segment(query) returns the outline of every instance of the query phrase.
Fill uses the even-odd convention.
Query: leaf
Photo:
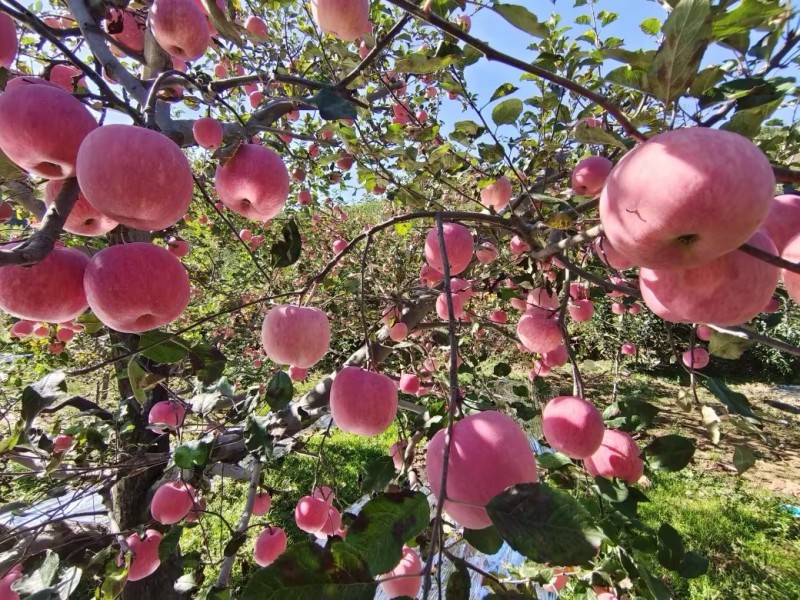
[[[556,470],[573,464],[571,459],[562,453],[557,452],[554,452],[537,455],[536,460],[538,467],[550,470]]]
[[[384,489],[395,477],[396,471],[392,457],[387,455],[383,455],[372,461],[367,465],[361,485],[363,491],[368,493]]]
[[[58,554],[48,549],[45,558],[39,567],[31,573],[24,576],[17,585],[15,590],[21,594],[32,594],[49,588],[53,582],[58,571],[60,560]]]
[[[325,86],[320,89],[308,102],[318,107],[320,117],[325,120],[353,119],[357,119],[357,112],[353,103],[340,92],[329,86]]]
[[[158,555],[160,560],[164,562],[170,559],[179,545],[184,526],[180,524],[174,524],[169,529],[166,534],[163,535],[158,547]]]
[[[240,532],[236,532],[226,544],[223,550],[223,555],[226,557],[231,557],[235,555],[239,550],[247,541],[247,536]]]
[[[549,37],[550,33],[549,29],[545,23],[539,22],[537,17],[526,8],[517,5],[497,3],[490,7],[512,25],[517,28],[536,37],[545,39]]]
[[[395,223],[394,226],[395,232],[400,236],[406,236],[412,231],[413,227],[413,222],[402,222],[400,223]]]
[[[148,374],[139,363],[137,357],[133,356],[128,363],[127,373],[131,388],[135,398],[140,404],[144,405],[146,401],[145,389],[146,385],[145,381]]]
[[[746,446],[738,445],[734,447],[733,463],[739,475],[741,475],[755,465],[756,459],[755,455]]]
[[[663,26],[664,39],[648,71],[648,79],[649,91],[665,103],[670,104],[679,98],[691,84],[695,77],[704,53],[712,37],[710,0],[681,0],[670,14]]]
[[[445,600],[469,600],[471,588],[471,577],[469,571],[461,564],[458,565],[447,581],[446,587]]]
[[[712,330],[712,334],[709,344],[709,353],[714,356],[725,359],[734,360],[740,358],[747,348],[753,343],[744,338]]]
[[[497,104],[492,111],[492,119],[497,125],[508,124],[514,124],[522,112],[523,108],[523,104],[521,100],[516,98],[509,98]]]
[[[647,588],[655,600],[671,600],[675,597],[666,587],[659,578],[655,577],[646,567],[646,561],[643,560],[639,552],[634,551],[633,555],[637,562],[625,555],[621,556],[623,564],[628,572],[632,575],[638,574],[644,582]]]
[[[188,348],[176,338],[174,340],[172,335],[165,332],[155,330],[144,333],[140,336],[138,346],[140,354],[158,363],[167,364],[178,362],[190,354]]]
[[[363,556],[350,544],[335,539],[326,548],[307,542],[293,544],[268,567],[258,570],[247,583],[241,596],[242,600],[373,600],[378,583],[372,579]]]
[[[567,493],[550,487],[542,483],[526,483],[512,486],[490,500],[486,507],[488,513],[499,534],[514,549],[533,561],[568,566],[585,564],[596,556],[604,535],[598,530],[591,526],[591,518],[587,510]]]
[[[729,388],[720,380],[713,378],[706,378],[703,383],[731,412],[745,416],[753,419],[760,420],[752,410],[749,401],[746,396]]]
[[[291,379],[287,373],[283,371],[278,371],[270,380],[266,389],[266,400],[268,404],[273,411],[279,411],[286,407],[291,401],[294,393],[293,386]]]
[[[191,346],[190,351],[190,359],[194,375],[205,385],[209,385],[218,380],[222,375],[226,362],[226,356],[216,348],[205,342],[200,342]]]
[[[619,480],[615,481],[610,480],[603,477],[599,476],[595,478],[595,485],[600,495],[608,501],[614,503],[624,502],[628,498],[629,490],[625,483]]]
[[[174,461],[177,466],[183,469],[192,469],[196,467],[202,467],[206,465],[210,456],[211,447],[209,443],[198,440],[194,440],[183,444],[177,448],[174,453]]]
[[[269,432],[269,424],[267,418],[258,416],[251,416],[248,420],[245,429],[245,447],[251,453],[264,458],[271,458],[273,454],[274,444],[273,438]]]
[[[743,0],[737,7],[716,17],[712,25],[714,39],[722,40],[737,34],[748,33],[753,29],[765,26],[769,21],[787,10],[787,6],[782,6],[779,0]]]
[[[62,569],[57,586],[59,600],[67,600],[78,587],[80,583],[83,572],[81,568],[73,566]]]
[[[519,88],[509,83],[502,84],[495,90],[490,99],[489,102],[496,100],[516,92]]]
[[[29,429],[34,420],[41,410],[50,406],[55,402],[63,398],[67,391],[66,374],[62,371],[55,371],[46,375],[39,380],[25,387],[22,392],[21,399],[22,405],[21,409],[22,419],[24,420],[26,429]]]
[[[463,532],[463,536],[466,541],[477,550],[485,554],[493,555],[500,551],[504,543],[502,538],[499,534],[494,526],[490,526],[479,530],[475,530],[464,528]]]
[[[273,244],[270,251],[273,261],[273,265],[277,268],[282,268],[287,267],[295,263],[300,257],[302,247],[301,236],[296,221],[292,218],[282,228],[283,241],[279,241]]]
[[[18,181],[26,179],[27,175],[0,150],[0,181]]]
[[[661,30],[661,21],[657,18],[653,17],[649,17],[644,20],[640,23],[640,28],[642,32],[648,35],[654,36],[659,34]]]
[[[685,554],[684,559],[678,568],[677,571],[679,575],[685,578],[690,579],[702,576],[708,571],[709,566],[709,562],[707,558],[695,552],[691,551]]]
[[[493,370],[494,375],[498,377],[507,377],[511,372],[511,366],[504,362],[499,362],[501,363],[496,364]]]
[[[74,321],[84,326],[84,333],[91,335],[97,332],[104,327],[103,325],[95,315],[89,312],[79,315],[79,317]]]
[[[200,0],[213,26],[221,36],[240,46],[242,45],[242,34],[245,30],[242,27],[228,19],[223,9],[218,6],[216,0]]]
[[[460,54],[450,54],[443,56],[430,56],[420,53],[413,53],[397,60],[394,66],[394,70],[399,73],[430,74],[445,69],[459,60],[463,56]]]
[[[426,528],[430,519],[430,508],[426,497],[423,493],[406,490],[401,492],[382,494],[366,503],[348,531],[346,543],[359,551],[366,559],[370,573],[374,576],[391,571],[401,560],[403,544]]]
[[[655,439],[645,448],[643,453],[647,458],[650,465],[654,468],[659,468],[668,471],[678,471],[686,467],[691,460],[695,452],[695,445],[692,439],[674,434],[670,434]]]
[[[613,133],[608,131],[602,127],[589,127],[585,122],[581,122],[575,128],[573,136],[576,141],[587,144],[613,145],[627,151],[628,149],[622,140]]]
[[[657,558],[660,564],[666,568],[674,571],[678,569],[684,558],[685,551],[683,541],[679,533],[673,527],[664,522],[659,529],[658,534],[658,545]]]
[[[605,75],[605,81],[609,82],[640,91],[647,91],[648,87],[647,82],[647,72],[641,69],[635,68],[629,65],[627,65],[612,70]]]

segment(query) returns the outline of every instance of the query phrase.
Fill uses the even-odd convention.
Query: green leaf
[[[445,599],[448,600],[469,600],[471,588],[471,577],[468,569],[459,563],[447,581]]]
[[[521,100],[516,98],[509,98],[497,104],[492,111],[492,119],[497,125],[508,124],[513,124],[523,111],[523,104]]]
[[[492,144],[480,143],[478,146],[478,151],[481,159],[489,163],[496,163],[502,161],[504,157],[504,151],[502,146],[498,144]]]
[[[496,100],[516,92],[519,88],[515,86],[510,83],[504,83],[499,86],[492,95],[489,102]]]
[[[194,375],[205,385],[209,385],[218,380],[222,375],[226,362],[226,357],[216,348],[205,342],[200,342],[191,346],[190,351],[190,359]]]
[[[537,455],[536,460],[538,467],[550,470],[556,470],[573,464],[571,459],[562,453],[556,452],[546,453],[539,455]]]
[[[745,416],[753,419],[760,420],[752,410],[749,401],[746,396],[729,388],[720,380],[713,378],[707,378],[703,383],[731,412]]]
[[[294,393],[293,386],[291,379],[285,371],[278,371],[270,380],[266,389],[266,400],[268,404],[273,411],[279,411],[286,407],[291,401]]]
[[[426,497],[423,493],[406,490],[398,493],[384,493],[366,503],[349,529],[346,539],[346,543],[359,551],[366,558],[370,573],[374,576],[388,572],[398,564],[401,558],[403,545],[426,528],[430,519],[430,508]]]
[[[231,557],[235,555],[239,550],[247,541],[247,536],[240,532],[236,532],[226,544],[223,550],[223,555],[226,557]]]
[[[610,480],[603,477],[599,476],[595,478],[595,485],[600,495],[608,501],[614,503],[624,502],[628,497],[629,493],[629,489],[623,481],[615,480],[617,481]]]
[[[602,52],[606,57],[623,62],[638,69],[647,70],[651,65],[656,54],[655,50],[645,51],[640,50],[636,51],[632,51],[621,48],[605,48]]]
[[[0,150],[0,181],[18,181],[26,179],[27,175]],[[7,73],[5,69],[2,70]]]
[[[25,423],[25,429],[29,428],[41,410],[48,407],[58,400],[63,398],[67,392],[66,375],[63,371],[55,371],[46,375],[39,380],[25,387],[22,392],[21,401],[22,404],[21,409],[22,418]]]
[[[177,448],[174,453],[174,461],[177,466],[183,469],[192,469],[196,467],[202,467],[206,465],[210,456],[211,447],[209,443],[198,440],[194,440],[183,444]]]
[[[738,445],[734,448],[733,463],[739,475],[740,475],[755,465],[756,459],[755,455],[746,446]]]
[[[45,558],[39,567],[31,573],[24,576],[16,586],[15,590],[24,596],[38,592],[49,588],[54,581],[59,568],[60,560],[58,554],[48,549]]]
[[[696,578],[705,574],[708,570],[709,566],[709,562],[707,558],[695,552],[691,551],[686,553],[682,562],[678,568],[677,571],[680,576],[689,579]]]
[[[284,226],[282,230],[283,241],[279,241],[273,244],[270,251],[274,265],[277,269],[287,267],[295,263],[299,258],[301,253],[302,245],[299,229],[295,220],[291,218]]]
[[[601,127],[589,127],[585,122],[581,122],[575,127],[573,136],[576,141],[587,144],[591,144],[612,145],[620,148],[625,151],[629,150],[622,140],[615,134]]]
[[[292,544],[273,564],[256,572],[247,583],[241,596],[242,600],[373,600],[378,584],[370,574],[363,556],[350,544],[335,539],[325,549],[311,542]]]
[[[744,338],[712,330],[712,335],[709,344],[709,352],[711,355],[725,359],[734,360],[740,358],[747,348],[753,343]]]
[[[325,86],[307,101],[318,107],[320,117],[325,120],[353,119],[357,119],[357,112],[355,107],[351,101],[341,92],[330,86]]]
[[[686,91],[694,79],[706,48],[712,37],[710,0],[681,0],[670,14],[663,26],[664,40],[658,50],[648,73],[648,81],[651,93],[667,104],[674,102]]]
[[[463,532],[463,536],[466,541],[477,550],[485,554],[493,555],[500,551],[503,545],[503,539],[499,534],[494,526],[490,526],[483,529],[475,530],[464,528]]]
[[[490,7],[508,22],[517,28],[536,37],[544,39],[548,38],[550,34],[549,29],[545,23],[539,22],[538,18],[525,7],[511,4],[497,3]]]
[[[139,353],[148,358],[158,363],[167,364],[178,362],[190,354],[188,348],[177,339],[168,333],[155,330],[141,334],[138,344]]]
[[[678,569],[684,558],[684,546],[683,541],[680,535],[673,527],[664,522],[659,529],[658,534],[658,545],[657,558],[660,564],[666,568],[674,571]]]
[[[248,418],[245,429],[245,446],[248,451],[260,457],[268,459],[272,457],[274,446],[273,438],[269,432],[269,423],[266,417],[252,416]]]
[[[716,17],[712,25],[713,39],[722,40],[737,34],[748,33],[753,29],[766,26],[770,20],[786,11],[786,7],[778,0],[743,0],[735,8]]]
[[[635,576],[638,573],[655,600],[673,600],[674,596],[661,580],[653,575],[646,566],[646,561],[642,559],[641,553],[634,551],[633,556],[636,562],[626,555],[621,556],[623,565],[630,574]]]
[[[131,388],[135,398],[140,404],[144,405],[146,401],[145,384],[145,380],[148,374],[138,362],[137,356],[133,356],[128,363],[127,372]]]
[[[692,459],[696,449],[693,440],[685,437],[673,434],[655,438],[644,450],[644,454],[647,458],[649,463],[653,468],[662,469],[669,471],[678,471],[686,467]]]
[[[451,54],[443,56],[430,56],[420,53],[414,53],[399,59],[395,62],[394,70],[399,73],[430,74],[445,69],[462,58],[460,54]]]
[[[612,70],[605,75],[605,80],[612,83],[639,91],[648,91],[647,78],[647,71],[627,65]]]
[[[179,545],[184,526],[180,524],[173,524],[164,536],[163,536],[158,547],[158,553],[159,559],[163,562],[168,560],[172,557]]]
[[[394,478],[397,474],[392,457],[387,455],[383,455],[372,461],[367,465],[361,485],[363,491],[367,493],[384,489]]]
[[[661,21],[657,18],[653,17],[649,17],[644,20],[640,23],[640,28],[642,32],[648,35],[654,36],[659,34],[661,30]]]
[[[79,316],[75,321],[84,326],[84,332],[89,335],[96,333],[104,327],[104,326],[94,314],[88,312]]]
[[[245,31],[244,28],[228,19],[223,8],[220,7],[215,0],[200,0],[213,26],[221,36],[240,46],[242,45],[242,35]]]
[[[783,95],[778,98],[760,105],[753,108],[737,110],[728,121],[720,128],[725,130],[737,133],[746,137],[754,137],[760,133],[763,124],[774,112],[780,108],[783,101]]]
[[[506,377],[511,374],[511,366],[504,362],[499,362],[501,363],[496,364],[493,370],[494,375],[498,377]]]
[[[510,487],[490,500],[486,508],[489,515],[498,532],[511,547],[533,561],[568,566],[585,564],[595,557],[604,538],[603,533],[592,527],[589,512],[569,494],[541,483],[526,483]]]

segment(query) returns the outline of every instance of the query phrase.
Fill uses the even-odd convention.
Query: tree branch
[[[358,65],[337,84],[337,87],[344,89],[358,77],[360,73],[370,65],[401,31],[410,20],[410,15],[408,12],[403,15],[386,35],[377,42],[375,46],[362,61],[359,65]]]
[[[5,181],[1,183],[8,193],[8,200],[23,207],[31,214],[39,220],[43,218],[47,208],[44,202],[35,197],[34,191],[26,182],[20,181]]]

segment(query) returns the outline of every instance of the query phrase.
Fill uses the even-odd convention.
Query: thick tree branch
[[[778,165],[772,165],[773,171],[777,182],[779,183],[800,184],[800,171],[794,170]]]
[[[6,189],[8,196],[8,200],[23,207],[32,215],[39,220],[43,219],[47,208],[45,204],[35,196],[34,190],[25,182],[21,181],[6,181],[1,184]]]

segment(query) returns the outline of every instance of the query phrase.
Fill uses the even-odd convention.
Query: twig
[[[386,35],[376,43],[374,47],[362,61],[362,62],[358,65],[336,85],[343,90],[354,81],[364,69],[366,69],[403,29],[410,19],[410,13],[405,13]]]
[[[602,225],[598,225],[571,237],[562,239],[555,243],[551,244],[540,250],[529,253],[532,257],[538,260],[543,260],[566,249],[582,244],[601,235],[603,231]]]
[[[747,254],[774,266],[781,268],[794,273],[800,273],[800,264],[789,261],[778,256],[746,243],[739,247],[739,250]]]

